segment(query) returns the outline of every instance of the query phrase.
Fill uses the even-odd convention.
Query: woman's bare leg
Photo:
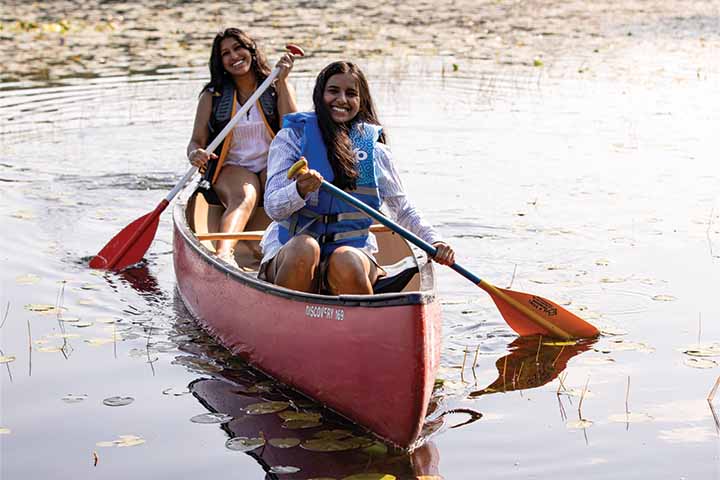
[[[220,232],[236,232],[243,231],[248,221],[254,212],[262,191],[262,186],[258,175],[243,167],[226,165],[222,169],[213,187],[226,209],[220,220]],[[216,250],[219,257],[232,251],[238,240],[219,240]]]
[[[320,261],[320,246],[314,238],[308,235],[299,235],[289,240],[272,260],[267,269],[267,280],[280,286],[287,288],[304,292],[316,292],[318,283],[317,272]]]
[[[330,256],[328,261],[327,276],[326,282],[331,293],[336,295],[343,294],[373,294],[373,285],[377,279],[379,273],[377,267],[365,253],[353,247],[344,246],[335,250]]]

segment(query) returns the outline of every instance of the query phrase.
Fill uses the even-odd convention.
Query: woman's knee
[[[327,273],[329,285],[333,288],[347,287],[353,289],[360,286],[365,287],[368,283],[368,265],[365,263],[370,261],[363,258],[364,254],[352,248],[346,247],[341,247],[333,252],[328,260],[328,266]]]
[[[283,265],[287,265],[297,271],[311,270],[316,268],[319,264],[321,251],[319,244],[314,238],[308,235],[300,235],[291,239],[283,248]]]

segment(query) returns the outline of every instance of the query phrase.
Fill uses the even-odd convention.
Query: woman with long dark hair
[[[209,66],[211,79],[203,88],[198,103],[193,131],[187,150],[189,162],[204,171],[204,177],[211,186],[205,193],[211,203],[221,203],[226,209],[221,218],[220,232],[242,231],[262,197],[266,173],[267,155],[271,141],[279,129],[284,116],[297,110],[294,91],[288,82],[287,77],[293,65],[293,55],[285,53],[276,65],[282,69],[274,83],[238,122],[214,153],[204,149],[226,125],[239,107],[243,105],[256,89],[267,77],[271,71],[264,54],[250,36],[237,28],[228,28],[216,36],[213,42]],[[233,251],[237,240],[219,240],[216,249],[217,256],[235,265]]]
[[[268,162],[268,177],[264,199],[265,211],[274,221],[266,231],[261,244],[264,255],[258,277],[285,287],[301,291],[335,294],[371,294],[374,282],[385,273],[373,258],[378,250],[375,238],[368,230],[372,220],[319,188],[323,178],[378,210],[383,204],[397,222],[437,248],[436,262],[449,265],[454,263],[454,251],[422,217],[406,197],[377,117],[366,78],[355,64],[347,62],[335,62],[324,68],[317,77],[313,94],[314,112],[288,115],[284,121],[283,128],[272,142]],[[287,178],[288,169],[302,156],[308,160],[310,169],[291,180]]]

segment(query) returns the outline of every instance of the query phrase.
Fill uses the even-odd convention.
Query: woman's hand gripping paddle
[[[140,261],[148,249],[153,240],[159,224],[159,216],[197,171],[197,167],[192,166],[161,202],[149,213],[137,219],[128,225],[108,242],[97,255],[91,259],[89,266],[96,269],[121,270]],[[262,94],[271,84],[280,72],[280,67],[275,67],[263,82],[248,99],[224,128],[205,149],[210,152],[214,151],[232,129],[239,120],[257,101]],[[286,48],[294,55],[303,56],[304,52],[301,48],[290,43]]]
[[[599,335],[598,329],[584,320],[551,301],[539,296],[496,287],[455,263],[450,267],[487,292],[491,297],[509,326],[521,336],[538,334],[563,339],[590,338]],[[394,222],[382,214],[335,186],[323,180],[321,187],[336,197],[346,202],[392,230],[433,257],[437,249]],[[289,169],[288,178],[293,178],[308,168],[306,159],[302,158]]]

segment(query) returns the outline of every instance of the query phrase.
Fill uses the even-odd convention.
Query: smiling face
[[[231,36],[222,40],[220,44],[220,55],[224,69],[231,75],[236,76],[241,76],[246,74],[251,71],[252,63],[252,55],[250,51],[243,47],[241,43],[235,38]]]
[[[350,73],[339,73],[330,77],[325,86],[323,94],[323,101],[328,110],[333,121],[337,123],[345,123],[351,121],[358,114],[360,107],[360,100],[358,83],[355,77]]]

